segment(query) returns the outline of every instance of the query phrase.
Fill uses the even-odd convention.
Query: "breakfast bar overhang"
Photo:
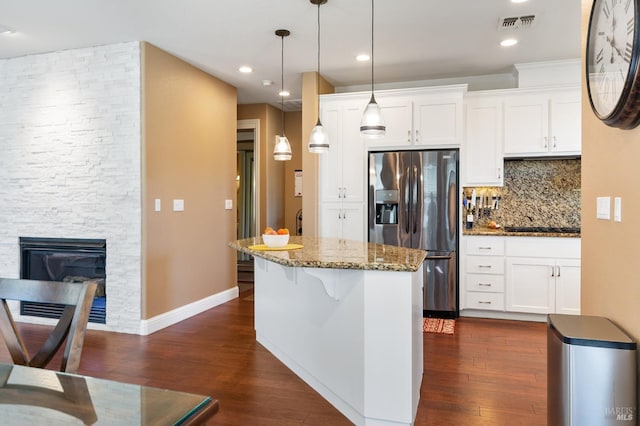
[[[304,246],[295,250],[260,250],[261,239],[253,238],[230,242],[230,247],[255,257],[254,299],[256,340],[355,424],[362,425],[411,425],[414,421],[419,401],[423,370],[422,301],[422,264],[427,252],[420,250],[346,240],[306,237],[291,237],[291,243]]]

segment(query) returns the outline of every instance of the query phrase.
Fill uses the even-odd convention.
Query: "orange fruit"
[[[264,234],[270,235],[274,231],[273,228],[268,226],[269,227],[266,227],[263,233]]]
[[[286,228],[281,228],[277,230],[277,234],[280,235],[287,235],[289,234],[289,230]]]

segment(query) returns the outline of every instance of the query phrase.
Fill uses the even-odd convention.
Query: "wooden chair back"
[[[89,281],[81,283],[43,281],[20,279],[0,278],[0,330],[13,360],[14,364],[43,368],[50,362],[66,338],[66,344],[61,363],[60,371],[77,374],[90,311],[96,290],[97,283]],[[40,303],[52,303],[64,305],[64,309],[57,324],[37,353],[31,358],[19,333],[6,300],[11,300]]]

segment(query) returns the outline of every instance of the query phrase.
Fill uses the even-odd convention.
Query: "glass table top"
[[[155,388],[57,372],[49,370],[0,363],[0,423],[15,425],[32,425],[36,424],[59,425],[183,425],[192,424],[195,418],[202,420],[213,415],[218,410],[218,402],[206,396]]]

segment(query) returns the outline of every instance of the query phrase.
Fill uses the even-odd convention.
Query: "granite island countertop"
[[[245,239],[229,242],[228,246],[241,252],[265,259],[288,267],[304,267],[342,269],[414,272],[418,270],[426,256],[426,251],[380,244],[332,238],[290,236],[289,244],[301,244],[303,248],[291,250],[272,250],[266,251],[253,249],[249,246],[259,245],[263,243],[260,237]]]
[[[576,238],[580,238],[582,234],[573,232],[520,232],[506,231],[502,228],[496,229],[485,227],[475,227],[471,229],[463,229],[462,234],[465,236],[496,236],[519,237],[553,237]]]

